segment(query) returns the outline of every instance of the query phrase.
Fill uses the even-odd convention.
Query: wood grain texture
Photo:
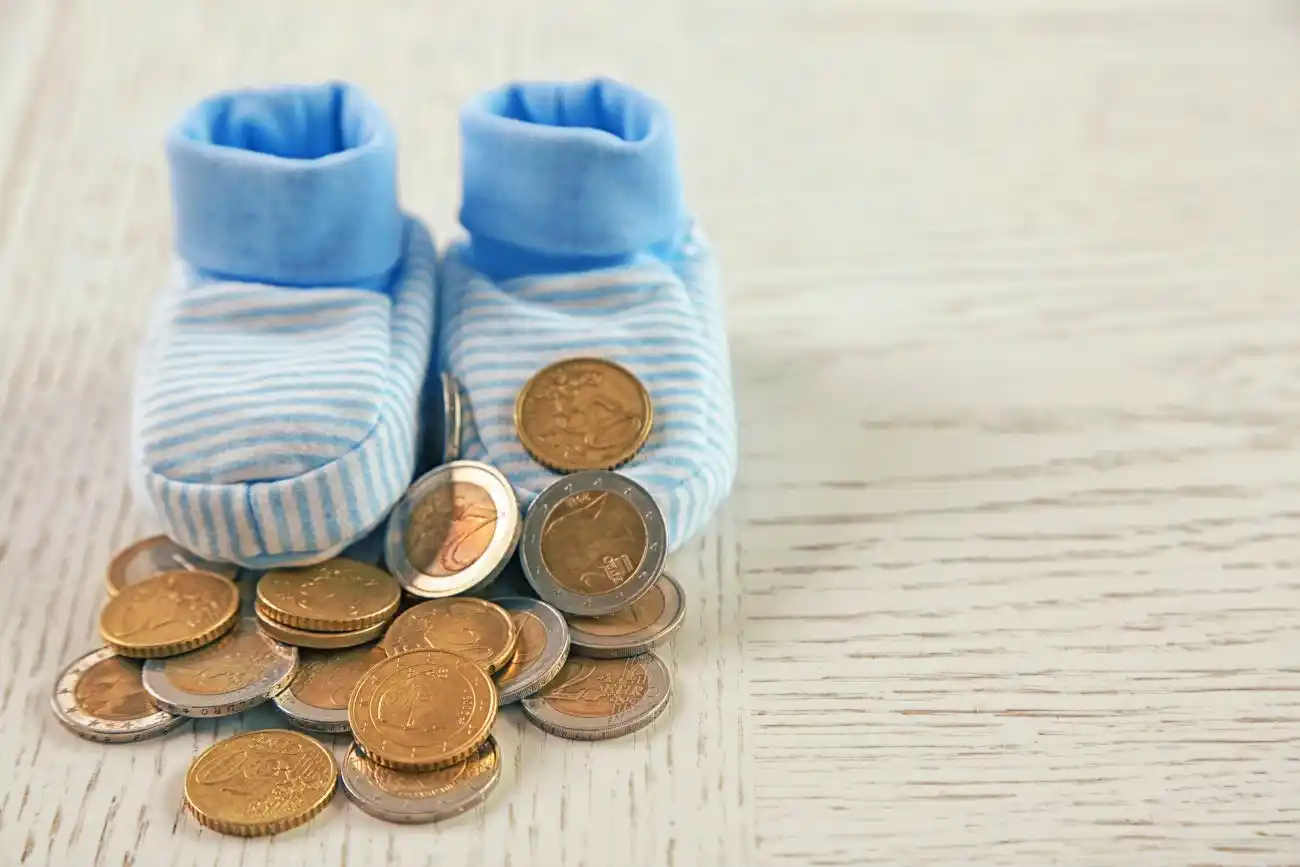
[[[1300,865],[1300,339],[1300,6],[1276,1],[1001,0],[977,5],[854,0],[694,0],[404,3],[67,0],[0,5],[0,298],[0,571],[8,593],[0,610],[0,862],[28,865],[697,865]],[[213,88],[338,76],[359,81],[390,109],[402,139],[403,199],[445,238],[455,229],[457,103],[505,77],[570,77],[598,72],[631,80],[663,96],[678,115],[688,189],[727,265],[733,356],[742,420],[742,475],[730,508],[671,565],[689,593],[689,618],[667,656],[679,684],[674,709],[650,730],[606,745],[564,743],[507,714],[496,731],[506,758],[503,786],[484,807],[442,826],[402,829],[367,818],[340,798],[312,825],[270,841],[235,841],[202,831],[178,809],[187,762],[217,737],[277,721],[271,710],[182,730],[164,740],[114,749],[81,742],[59,729],[45,706],[58,668],[93,645],[102,570],[111,551],[152,529],[131,504],[125,473],[128,384],[148,302],[165,273],[168,232],[161,130],[184,105]]]

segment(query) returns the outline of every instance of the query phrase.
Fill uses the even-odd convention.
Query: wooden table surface
[[[0,857],[3,865],[706,865],[1300,865],[1300,6],[1277,2],[732,0],[356,2],[352,0],[17,0],[0,3]],[[744,457],[734,497],[713,528],[671,561],[689,596],[689,619],[666,656],[677,679],[673,711],[650,729],[619,741],[584,745],[548,737],[511,712],[497,728],[506,759],[503,784],[484,808],[438,826],[399,828],[365,817],[340,797],[310,826],[271,840],[241,841],[202,831],[180,810],[181,777],[197,750],[244,727],[276,724],[272,711],[187,727],[163,740],[109,748],[77,740],[55,724],[46,704],[59,667],[94,645],[103,569],[112,551],[155,528],[133,506],[126,479],[129,384],[148,302],[166,274],[169,212],[160,134],[182,107],[215,88],[272,82],[351,78],[389,108],[401,136],[403,199],[445,238],[455,231],[458,103],[507,77],[571,78],[601,72],[658,93],[678,115],[689,195],[724,258]]]

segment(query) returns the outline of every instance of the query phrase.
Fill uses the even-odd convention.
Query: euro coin
[[[590,659],[571,656],[558,676],[541,692],[522,701],[523,710],[529,720],[549,733],[569,739],[594,740],[614,738],[639,730],[654,721],[668,706],[672,690],[670,672],[653,653],[622,659]]]
[[[495,740],[489,737],[469,759],[440,770],[417,772],[393,770],[373,762],[355,745],[342,763],[341,778],[344,791],[364,811],[384,821],[406,824],[432,822],[460,814],[483,802],[499,782],[501,771],[501,760]]]
[[[151,659],[144,664],[143,679],[144,687],[157,705],[174,714],[189,717],[217,717],[235,714],[267,701],[285,687],[293,676],[297,665],[297,648],[279,644],[261,630],[254,618],[244,617],[221,639],[197,650],[164,659]]]
[[[79,658],[64,669],[57,680],[51,700],[52,709],[58,721],[78,736],[101,743],[135,742],[167,733],[186,721],[157,707],[143,687],[141,665],[138,661],[121,657],[108,648],[100,648]]]
[[[389,574],[373,566],[340,557],[311,566],[267,571],[257,583],[257,600],[265,617],[285,625],[307,630],[333,632],[355,631],[389,619],[397,609],[400,599],[400,588]]]
[[[195,649],[215,640],[233,627],[237,618],[239,602],[239,588],[227,577],[203,571],[171,571],[127,586],[105,605],[100,614],[100,632],[107,645],[121,655],[136,658],[152,658],[169,656]]]
[[[490,674],[497,672],[509,662],[515,651],[516,635],[512,619],[502,607],[492,602],[472,597],[457,597],[420,603],[400,614],[393,622],[381,642],[390,655],[418,649],[436,649],[450,651],[479,664]]]
[[[593,617],[571,615],[567,618],[572,646],[583,656],[604,658],[627,657],[647,652],[667,642],[679,629],[684,616],[684,596],[680,586],[669,574],[663,573],[650,590],[631,605],[611,614]]]
[[[568,627],[563,616],[552,607],[539,600],[522,597],[510,597],[495,600],[509,615],[514,624],[517,639],[515,651],[509,663],[495,675],[500,705],[506,705],[538,692],[558,674],[568,656],[570,644]]]

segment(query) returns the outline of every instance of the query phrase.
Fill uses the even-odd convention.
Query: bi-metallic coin
[[[195,718],[229,716],[263,703],[284,689],[293,676],[297,665],[297,649],[276,642],[260,629],[255,618],[243,617],[233,630],[215,642],[195,651],[165,659],[151,659],[144,664],[143,684],[155,703],[171,713]]]
[[[306,734],[280,729],[247,732],[214,744],[198,756],[186,774],[184,792],[186,804],[199,823],[221,833],[248,837],[276,834],[303,824],[322,811],[336,790],[337,768],[330,750]]]
[[[504,475],[487,464],[471,461],[456,461],[428,472],[412,485],[389,518],[385,561],[405,590],[412,595],[430,599],[470,593],[489,584],[503,568],[517,547],[521,524],[518,504],[513,489]]]
[[[349,731],[347,704],[352,690],[363,675],[379,662],[387,658],[387,654],[378,644],[335,651],[301,651],[297,672],[288,686],[273,698],[275,705],[293,725],[308,731],[337,733]]]
[[[567,619],[573,648],[584,656],[602,658],[629,657],[645,653],[667,642],[678,631],[684,616],[684,596],[680,585],[665,571],[651,589],[630,606],[611,614],[593,617],[569,615]]]
[[[431,822],[455,816],[483,802],[498,783],[501,772],[500,754],[495,740],[489,737],[469,759],[441,770],[418,772],[398,771],[373,763],[355,744],[342,763],[341,778],[344,791],[364,811],[382,820],[407,824]]]
[[[391,655],[417,649],[434,649],[450,651],[478,663],[490,674],[497,672],[511,660],[515,651],[517,636],[511,616],[498,604],[474,597],[456,597],[419,603],[397,617],[387,631],[381,643]]]
[[[234,582],[224,576],[202,571],[174,571],[164,573],[126,587],[108,601],[100,613],[100,632],[107,645],[121,655],[136,658],[154,658],[170,656],[198,648],[215,640],[232,628],[237,618],[240,592]]]
[[[51,699],[52,709],[58,721],[78,736],[101,743],[133,742],[165,734],[187,721],[158,708],[142,686],[140,662],[116,655],[110,648],[100,648],[81,657],[65,668],[58,678]]]
[[[650,494],[632,479],[610,471],[589,471],[566,476],[553,483],[538,496],[528,511],[519,550],[524,573],[541,599],[566,613],[593,616],[609,614],[629,606],[650,590],[662,572],[667,552],[667,533],[663,515]]]
[[[653,406],[646,388],[629,370],[609,360],[597,358],[569,358],[554,363],[537,372],[518,394],[514,414],[515,429],[526,450],[543,466],[563,473],[587,470],[612,469],[630,460],[646,442],[653,426]]]
[[[164,535],[157,535],[137,542],[117,553],[109,564],[105,578],[107,594],[114,596],[125,587],[165,572],[183,570],[212,572],[235,580],[239,570],[237,565],[207,560],[186,550]]]
[[[505,668],[495,675],[500,705],[510,704],[538,692],[557,675],[567,659],[570,645],[569,630],[563,616],[551,606],[539,600],[523,597],[511,597],[494,600],[507,611],[514,624],[517,640],[514,655]]]
[[[621,659],[590,659],[570,656],[560,674],[541,692],[522,701],[523,710],[529,720],[548,732],[564,738],[583,740],[609,739],[633,732],[650,724],[667,707],[671,694],[671,675],[666,667],[653,653]]]
[[[328,632],[351,632],[388,620],[397,609],[401,596],[399,585],[385,572],[371,565],[341,558],[337,558],[301,568],[272,570],[263,575],[257,585],[257,601],[263,616],[276,622],[299,629]]]
[[[456,764],[472,756],[490,734],[497,710],[496,686],[480,665],[456,654],[439,650],[415,650],[386,658],[365,673],[349,697],[348,720],[355,740],[370,760],[390,768],[415,771],[435,770]]]

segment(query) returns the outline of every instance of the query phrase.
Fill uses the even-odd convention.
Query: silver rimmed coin
[[[143,669],[143,685],[155,703],[172,713],[189,717],[218,717],[238,713],[268,700],[288,684],[296,669],[298,649],[277,643],[260,629],[255,618],[243,617],[232,630],[219,640],[200,649],[169,658],[148,660]]]
[[[163,534],[138,541],[115,555],[108,567],[105,578],[107,593],[113,597],[126,586],[140,582],[164,572],[182,570],[211,572],[235,580],[239,572],[239,566],[207,560],[183,548]]]
[[[558,676],[539,693],[522,700],[523,711],[530,721],[551,734],[576,740],[597,740],[613,738],[636,731],[648,725],[668,707],[672,691],[671,676],[666,666],[652,653],[637,656],[619,659],[593,659],[570,656]]]
[[[518,503],[506,477],[490,465],[472,461],[456,461],[428,472],[411,486],[389,519],[385,561],[395,577],[411,595],[431,599],[473,592],[489,584],[507,563],[517,546],[521,524]]]
[[[106,646],[82,656],[65,668],[57,680],[51,699],[52,710],[61,724],[80,737],[102,743],[135,742],[167,733],[185,722],[184,718],[158,708],[142,685],[141,663],[117,655]]]
[[[444,371],[436,379],[431,378],[426,382],[425,391],[421,398],[423,408],[422,415],[423,422],[421,468],[431,469],[459,459],[461,447],[461,432],[463,421],[463,397],[457,380],[451,373]],[[439,394],[431,393],[434,388],[438,388]]]
[[[272,698],[276,706],[296,727],[315,732],[349,732],[347,704],[351,692],[356,683],[373,665],[387,657],[385,650],[377,645],[334,651],[301,651],[297,672],[288,686]]]
[[[535,599],[523,597],[507,597],[493,600],[507,611],[514,624],[517,637],[514,655],[506,667],[495,675],[498,692],[498,705],[505,705],[518,701],[541,690],[557,675],[567,659],[570,645],[569,630],[563,616],[550,605]]]
[[[593,616],[609,614],[629,606],[651,589],[663,569],[667,551],[667,533],[663,515],[650,494],[633,480],[612,471],[582,471],[561,478],[545,489],[529,508],[520,544],[520,559],[525,574],[540,598],[566,613]]]
[[[594,617],[571,615],[567,617],[572,645],[575,650],[585,656],[601,658],[621,658],[645,653],[667,642],[680,628],[685,612],[683,591],[678,583],[665,571],[651,589],[630,606],[611,614]]]
[[[384,821],[407,824],[431,822],[456,816],[483,802],[498,783],[501,771],[499,750],[494,738],[489,737],[470,758],[450,767],[434,771],[414,772],[394,770],[374,763],[354,744],[342,764],[341,779],[345,792],[362,810]]]

